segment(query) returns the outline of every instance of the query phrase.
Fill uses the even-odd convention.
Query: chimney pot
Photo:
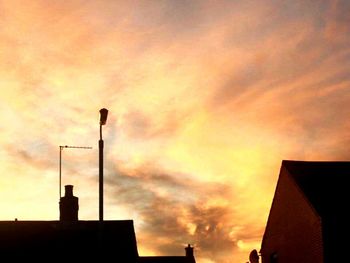
[[[191,246],[189,243],[187,247],[185,247],[186,255],[186,257],[191,259],[193,263],[194,262],[195,262],[193,250],[195,249],[192,247]]]
[[[73,185],[65,185],[65,196],[68,197],[72,197],[73,195]]]
[[[78,197],[73,196],[73,185],[65,185],[65,196],[60,198],[59,206],[60,212],[60,221],[78,221],[78,209],[79,211]]]

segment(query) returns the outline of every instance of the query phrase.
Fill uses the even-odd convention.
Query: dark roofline
[[[320,176],[316,179],[322,179],[327,183],[326,179],[322,178],[329,178],[330,173],[334,176],[339,176],[350,180],[350,161],[312,161],[290,160],[282,160],[279,172],[279,176],[277,182],[275,190],[266,225],[261,244],[261,248],[265,240],[266,230],[269,223],[269,219],[272,208],[275,201],[275,196],[276,192],[283,169],[285,169],[290,177],[295,183],[298,189],[300,189],[302,194],[310,205],[315,211],[320,218],[322,218],[319,207],[315,207],[315,201],[311,198],[310,200],[310,194],[307,188],[307,184],[302,181],[310,176],[317,178],[313,176]],[[348,184],[339,184],[343,187],[348,187]],[[329,182],[334,184],[334,180],[329,180]],[[308,180],[313,183],[311,179]],[[309,176],[305,176],[306,173]]]
[[[281,166],[283,166],[285,167],[292,172],[299,168],[303,167],[308,166],[308,168],[315,168],[319,167],[320,168],[333,166],[338,165],[338,166],[341,165],[345,167],[348,166],[350,167],[350,161],[329,161],[325,160],[321,161],[307,161],[297,160],[293,160],[285,159],[287,160],[282,160],[282,162]]]
[[[138,257],[137,244],[136,237],[132,220],[110,220],[101,222],[96,220],[82,221],[62,221],[58,220],[48,221],[18,221],[0,221],[0,251],[2,255],[23,258],[31,258],[38,262],[44,262],[46,253],[56,255],[56,259],[64,259],[68,255],[72,258],[79,260],[87,260],[93,258],[109,258],[117,255],[121,259],[125,259],[125,262],[135,262]],[[42,251],[46,251],[44,255]]]
[[[96,223],[100,223],[102,221],[96,220],[85,220],[71,221],[67,222],[58,220],[20,220],[17,218],[14,220],[0,220],[0,223],[5,222],[17,222],[15,223],[24,222],[31,222],[33,223],[38,222],[42,223],[49,222],[55,222],[65,224],[74,224],[84,222]],[[103,220],[102,222],[107,224],[111,222],[125,223],[133,224],[133,220],[129,219],[125,219],[127,220]]]
[[[290,159],[283,159],[282,162],[282,164],[287,163],[313,163],[317,164],[324,163],[350,163],[350,161],[342,160],[306,160]]]

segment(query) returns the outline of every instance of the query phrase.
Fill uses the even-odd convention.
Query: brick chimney
[[[192,247],[191,246],[189,243],[187,247],[185,247],[186,255],[187,260],[188,258],[188,262],[190,262],[195,263],[194,252],[194,248]]]
[[[59,206],[60,212],[60,221],[78,221],[78,209],[79,211],[78,197],[73,196],[73,185],[65,185],[65,196],[60,198]]]

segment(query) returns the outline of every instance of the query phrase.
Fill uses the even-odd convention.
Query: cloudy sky
[[[350,156],[350,1],[283,1],[265,0],[248,1],[200,0],[118,1],[114,0],[24,1],[0,0],[0,220],[58,220],[59,145],[90,146],[94,149],[62,149],[62,185],[72,184],[80,205],[79,216],[80,220],[98,220],[98,164],[99,110],[104,107],[109,110],[107,124],[103,127],[105,178],[105,220],[133,219],[140,255],[184,255],[184,246],[189,243],[195,246],[195,255],[198,263],[245,263],[252,249],[259,249],[282,159],[309,160],[348,160]]]

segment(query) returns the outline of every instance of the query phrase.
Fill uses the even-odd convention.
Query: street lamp
[[[104,108],[103,108],[99,110],[100,114],[100,130],[99,149],[99,221],[103,221],[103,154],[104,142],[102,138],[102,126],[106,124],[107,116],[108,114],[108,110]]]

